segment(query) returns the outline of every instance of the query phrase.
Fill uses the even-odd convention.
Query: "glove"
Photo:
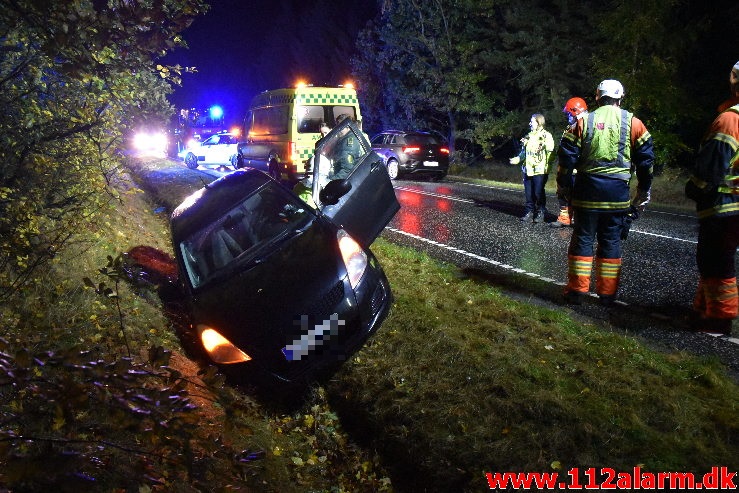
[[[520,164],[521,160],[522,159],[518,156],[514,157],[509,159],[510,164],[515,165]]]
[[[621,240],[626,240],[628,236],[632,222],[639,218],[639,210],[633,205],[631,205],[629,211],[624,215],[621,233]]]
[[[631,203],[631,207],[636,209],[639,212],[643,212],[651,199],[651,193],[649,189],[645,191],[637,188],[637,193]]]

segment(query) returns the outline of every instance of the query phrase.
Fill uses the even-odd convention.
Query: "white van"
[[[361,115],[356,90],[352,87],[325,87],[300,86],[293,88],[288,88],[266,91],[253,98],[244,124],[245,141],[240,143],[238,149],[238,167],[248,166],[264,170],[278,180],[286,182],[295,182],[304,177],[307,163],[313,153],[316,141],[321,137],[320,128],[322,122],[333,128],[339,115],[345,114],[361,124]]]

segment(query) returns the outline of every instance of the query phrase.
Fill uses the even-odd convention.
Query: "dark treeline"
[[[627,88],[623,106],[643,118],[655,139],[659,166],[685,166],[719,103],[728,95],[728,73],[739,56],[736,48],[739,5],[735,0],[605,0],[597,2],[585,0],[381,0],[378,16],[359,34],[353,65],[365,107],[365,127],[370,133],[385,127],[425,128],[441,133],[470,157],[487,157],[523,130],[531,112],[542,112],[553,132],[564,125],[562,106],[570,96],[580,96],[593,106],[595,88],[601,79],[616,78]]]

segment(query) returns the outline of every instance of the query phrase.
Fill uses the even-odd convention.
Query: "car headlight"
[[[139,132],[134,137],[134,145],[137,150],[143,152],[164,152],[167,146],[167,137],[162,133]]]
[[[214,329],[204,325],[198,325],[197,327],[202,344],[212,361],[219,364],[234,364],[248,361],[252,359],[249,355],[245,353],[229,341]]]
[[[356,288],[367,266],[367,256],[364,250],[354,239],[350,237],[348,233],[341,228],[337,233],[337,238],[342,256],[349,278],[352,288]]]

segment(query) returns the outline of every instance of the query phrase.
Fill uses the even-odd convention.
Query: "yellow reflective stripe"
[[[603,166],[594,167],[596,166],[592,167],[581,170],[582,172],[594,175],[605,176],[611,178],[615,178],[622,179],[625,181],[629,181],[632,175],[630,168],[613,167]]]
[[[592,261],[586,261],[573,259],[569,259],[569,264],[568,269],[569,273],[579,276],[590,277],[592,266]]]
[[[716,140],[727,144],[731,147],[732,151],[736,152],[739,147],[739,144],[736,139],[732,136],[728,134],[720,133],[714,133],[707,138],[706,141],[711,140]]]
[[[562,140],[566,140],[574,143],[577,141],[577,137],[573,134],[569,132],[565,132],[562,137]]]
[[[732,285],[726,284],[728,285],[720,285],[715,288],[715,290],[707,290],[706,297],[710,300],[719,302],[724,301],[731,300],[737,297],[737,289],[736,284]]]
[[[647,130],[636,142],[634,147],[638,147],[645,143],[647,140],[651,138],[651,134]]]
[[[729,202],[731,203],[721,204],[717,205],[711,208],[702,210],[697,212],[698,219],[701,219],[722,213],[735,212],[739,211],[739,202]]]
[[[572,199],[572,205],[576,207],[580,207],[590,209],[603,209],[612,210],[627,209],[629,206],[629,201],[621,202],[606,202],[588,201],[576,199]]]
[[[733,175],[727,175],[724,179],[724,183],[719,186],[719,192],[731,194],[739,194],[739,176]]]
[[[598,265],[598,272],[600,277],[613,279],[618,278],[621,268],[621,264],[613,263],[609,263],[603,262]]]
[[[698,177],[693,175],[689,178],[689,182],[690,181],[699,188],[701,189],[705,189],[707,187],[708,183]]]

